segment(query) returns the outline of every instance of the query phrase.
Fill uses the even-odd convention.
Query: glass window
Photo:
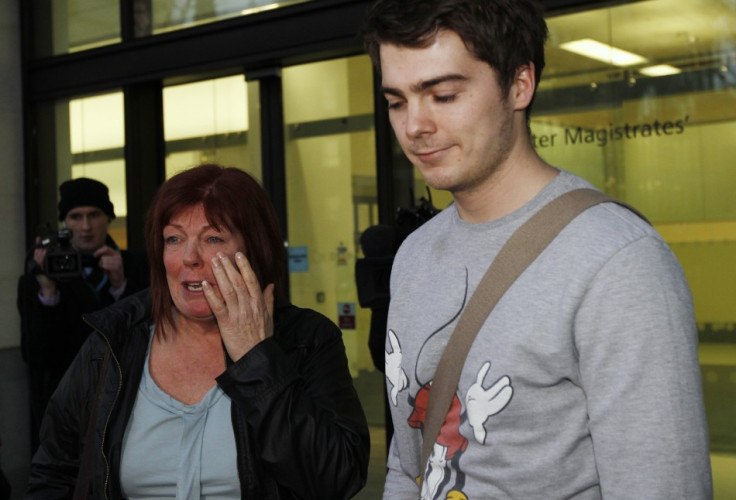
[[[374,133],[373,124],[372,70],[367,56],[355,57],[289,67],[283,69],[284,118],[286,127],[286,164],[289,243],[292,248],[303,248],[306,256],[306,267],[292,266],[290,276],[292,300],[299,305],[320,311],[338,323],[338,303],[357,304],[354,274],[355,259],[362,256],[359,241],[360,232],[377,222]],[[372,366],[369,356],[358,356],[367,344],[367,336],[354,343],[351,369],[355,375],[363,368]],[[355,330],[366,336],[370,312],[358,310]],[[345,339],[351,344],[356,335]]]
[[[49,56],[84,50],[100,46],[121,42],[120,21],[120,0],[34,0],[34,17],[35,55],[39,57]]]
[[[288,5],[305,2],[309,0],[283,0],[279,1],[267,0],[214,0],[208,1],[186,0],[157,0],[152,2],[152,13],[154,28],[154,34],[193,26],[233,17],[252,14],[266,10],[270,10]]]
[[[534,107],[532,130],[536,150],[552,164],[582,175],[600,188],[638,207],[654,224],[682,263],[693,293],[700,336],[700,354],[717,498],[732,498],[736,492],[730,473],[736,466],[736,309],[736,195],[736,169],[732,168],[736,152],[736,26],[736,3],[722,0],[649,0],[549,17],[550,36],[547,51],[547,63]]]
[[[36,152],[39,168],[38,187],[38,202],[40,222],[54,228],[57,220],[58,186],[66,180],[82,177],[94,178],[108,186],[116,217],[110,224],[109,233],[121,248],[127,248],[126,219],[127,215],[126,180],[124,153],[124,119],[123,92],[117,91],[99,95],[74,98],[39,104],[36,109],[35,139],[38,145]]]
[[[199,164],[208,162],[237,167],[247,171],[256,178],[261,179],[261,169],[258,144],[254,147],[249,147],[248,135],[249,123],[249,110],[257,111],[259,106],[249,106],[249,101],[258,103],[258,83],[246,83],[243,74],[233,76],[165,87],[163,93],[164,125],[164,135],[166,143],[166,174],[167,178],[182,170]]]
[[[360,494],[361,498],[379,498],[385,474],[384,384],[382,373],[376,370],[368,348],[371,310],[359,305],[355,274],[356,260],[361,258],[360,235],[367,228],[378,223],[372,69],[368,56],[358,56],[284,68],[282,72],[286,151],[286,177],[290,283],[291,299],[297,305],[320,311],[342,328],[351,373],[367,414],[372,440],[368,485]]]
[[[95,179],[108,186],[110,198],[114,206],[116,217],[110,225],[109,233],[121,248],[127,248],[127,235],[125,222],[127,214],[126,185],[124,151],[124,105],[122,91],[108,94],[70,100],[69,105],[71,167],[70,178],[87,177]],[[69,176],[63,165],[59,165],[59,184]]]

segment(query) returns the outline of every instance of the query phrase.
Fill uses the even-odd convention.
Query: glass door
[[[378,223],[373,108],[372,69],[367,55],[283,68],[282,72],[286,152],[286,177],[290,288],[292,303],[319,311],[341,327],[351,372],[369,421],[372,441],[369,483],[358,497],[379,498],[385,473],[385,448],[383,375],[375,367],[369,352],[368,341],[371,310],[360,308],[355,279],[355,262],[361,258],[360,235],[367,228]]]

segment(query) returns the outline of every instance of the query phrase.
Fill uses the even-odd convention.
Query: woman
[[[285,250],[273,209],[258,182],[241,170],[204,164],[174,176],[160,187],[149,210],[146,230],[151,272],[151,289],[84,318],[97,333],[86,342],[52,398],[42,426],[40,447],[33,460],[27,498],[68,498],[75,489],[96,498],[349,498],[361,488],[366,480],[369,439],[364,413],[354,390],[339,329],[321,314],[288,304],[283,292]]]

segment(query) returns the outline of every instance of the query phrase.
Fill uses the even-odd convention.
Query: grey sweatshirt
[[[432,453],[420,497],[428,499],[678,499],[705,499],[713,496],[697,347],[697,336],[691,295],[678,261],[654,229],[625,208],[609,203],[591,208],[573,220],[507,291],[483,326],[464,364],[456,397]],[[384,499],[418,499],[421,490],[416,481],[424,466],[419,465],[426,394],[441,354],[463,308],[499,249],[516,229],[545,204],[566,191],[592,185],[580,178],[563,171],[528,204],[501,219],[476,225],[462,221],[453,204],[409,236],[397,254],[391,276],[391,298],[386,345],[386,378],[395,432],[389,456]]]

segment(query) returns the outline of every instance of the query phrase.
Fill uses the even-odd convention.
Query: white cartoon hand
[[[390,395],[393,405],[397,407],[398,401],[398,393],[408,387],[408,379],[401,367],[401,363],[402,357],[400,344],[396,335],[392,330],[388,330],[388,334],[391,351],[385,351],[385,374],[387,379],[392,385]]]
[[[484,424],[489,417],[498,413],[507,405],[511,398],[513,390],[510,384],[510,380],[508,376],[502,377],[498,380],[487,390],[483,388],[483,381],[489,370],[491,365],[490,360],[482,366],[477,375],[476,381],[470,388],[465,397],[468,419],[473,430],[476,441],[481,444],[485,444],[486,432]]]
[[[425,472],[425,478],[421,488],[421,500],[429,500],[434,498],[437,492],[439,485],[444,478],[447,461],[446,455],[448,450],[447,447],[435,442],[432,451],[428,460],[427,469]]]

